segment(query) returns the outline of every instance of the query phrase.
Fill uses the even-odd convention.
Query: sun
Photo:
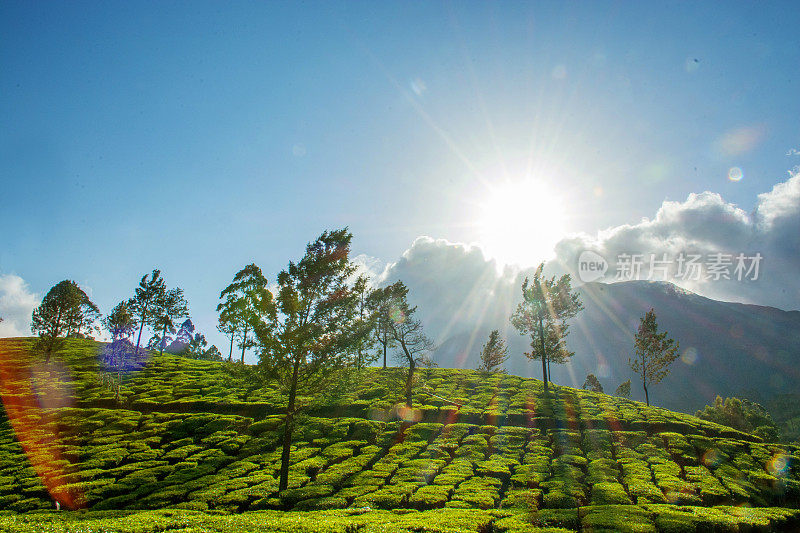
[[[562,198],[541,181],[530,179],[524,181],[510,182],[491,188],[486,199],[480,203],[481,213],[479,223],[480,242],[485,253],[501,265],[513,265],[528,267],[553,257],[555,244],[565,235],[565,212]]]

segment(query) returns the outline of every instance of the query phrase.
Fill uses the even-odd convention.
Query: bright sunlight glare
[[[520,182],[508,182],[491,189],[487,199],[481,205],[481,217],[479,223],[480,241],[484,250],[488,256],[497,260],[500,265],[517,265],[523,267],[533,266],[539,262],[552,257],[555,244],[564,236],[565,217],[562,199],[541,181],[528,180]]]

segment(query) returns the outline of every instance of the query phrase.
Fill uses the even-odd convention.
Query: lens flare
[[[693,347],[689,347],[681,354],[680,358],[683,363],[690,366],[694,365],[698,361],[699,355],[697,349]]]
[[[64,388],[71,381],[63,369],[54,362],[48,365],[32,365],[26,348],[21,341],[6,341],[0,354],[0,395],[9,422],[32,467],[47,491],[57,505],[72,509],[83,507],[85,503],[84,495],[77,487],[76,473],[70,462],[61,453],[63,446],[58,431],[58,419],[50,408],[68,406],[69,397]]]
[[[789,469],[789,459],[787,455],[781,453],[777,453],[771,460],[767,462],[767,469],[772,475],[779,476],[783,476],[787,474]]]
[[[389,315],[392,320],[397,324],[401,324],[405,322],[405,315],[400,308],[396,306],[392,306]]]
[[[702,457],[702,461],[705,466],[712,469],[716,468],[721,463],[722,459],[721,453],[717,450],[712,448],[706,451]]]
[[[728,179],[731,181],[736,182],[740,181],[743,177],[743,170],[738,167],[731,167],[728,172]]]

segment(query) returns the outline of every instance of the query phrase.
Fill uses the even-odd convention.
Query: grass
[[[0,386],[8,416],[0,418],[0,514],[0,530],[47,531],[153,531],[181,527],[188,531],[244,531],[252,529],[283,531],[413,531],[425,526],[428,531],[534,531],[541,527],[604,531],[654,531],[737,530],[742,523],[757,529],[796,528],[800,498],[800,451],[797,447],[763,442],[759,438],[692,417],[601,394],[559,386],[546,398],[537,380],[440,368],[415,387],[419,423],[400,421],[392,408],[401,395],[381,370],[369,370],[323,399],[305,399],[312,414],[299,417],[291,458],[289,490],[278,492],[282,401],[276,389],[259,384],[247,367],[164,356],[125,377],[119,406],[105,387],[94,360],[97,344],[72,340],[51,366],[40,365],[28,354],[28,340],[0,340],[3,376]],[[55,498],[89,512],[47,513]],[[455,398],[465,406],[457,412],[440,399],[427,395],[429,390],[442,397]]]

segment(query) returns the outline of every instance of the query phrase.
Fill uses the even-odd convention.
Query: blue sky
[[[169,284],[184,287],[198,325],[217,343],[225,343],[212,333],[217,295],[241,266],[256,261],[270,279],[323,229],[349,225],[355,235],[354,252],[394,262],[420,234],[464,243],[481,243],[480,205],[495,184],[532,177],[560,196],[565,232],[588,232],[652,217],[665,199],[683,201],[691,192],[713,191],[747,211],[800,161],[790,150],[800,148],[800,6],[795,2],[746,3],[554,2],[530,3],[396,3],[8,2],[0,4],[0,176],[3,194],[0,274],[20,275],[39,296],[60,279],[71,278],[88,287],[104,312],[131,293],[141,275],[159,266]],[[740,182],[727,179],[733,166],[744,172]]]

